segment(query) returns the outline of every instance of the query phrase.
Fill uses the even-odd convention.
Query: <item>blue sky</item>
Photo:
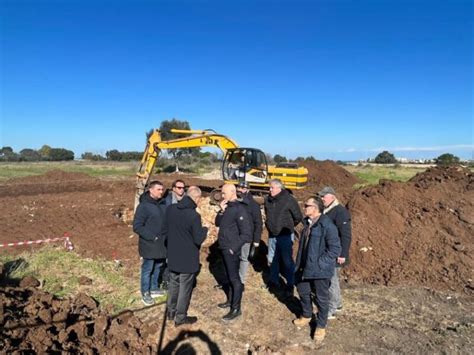
[[[66,0],[44,1],[0,0],[1,44],[1,107],[0,146],[11,146],[17,151],[27,147],[37,149],[44,144],[71,149],[79,156],[86,151],[103,154],[110,149],[143,151],[146,130],[159,126],[162,120],[176,118],[189,121],[194,129],[211,128],[236,140],[240,145],[257,147],[267,152],[291,157],[312,155],[319,159],[355,159],[373,157],[384,148],[401,157],[435,157],[448,151],[464,158],[473,158],[473,7],[471,1],[336,0],[328,1],[142,1]]]

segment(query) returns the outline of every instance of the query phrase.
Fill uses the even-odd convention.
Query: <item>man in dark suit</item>
[[[166,238],[168,251],[168,265],[170,273],[170,281],[168,293],[167,308],[167,318],[175,321],[175,326],[179,326],[185,324],[192,324],[197,321],[197,317],[189,316],[187,314],[191,298],[196,276],[200,268],[199,255],[200,247],[207,235],[207,228],[202,226],[201,217],[196,211],[199,202],[201,197],[201,190],[195,186],[191,186],[184,197],[179,202],[168,207],[166,214],[163,232]]]

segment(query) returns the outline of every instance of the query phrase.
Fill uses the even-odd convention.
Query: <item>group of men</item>
[[[339,268],[348,264],[351,239],[351,218],[349,212],[338,200],[333,187],[325,187],[316,195],[305,199],[303,214],[297,201],[278,178],[269,181],[269,194],[264,203],[265,215],[265,225],[268,231],[268,249],[267,258],[270,270],[270,276],[267,287],[281,289],[282,285],[281,275],[285,279],[284,290],[291,298],[296,285],[302,309],[302,315],[292,322],[299,328],[309,325],[313,316],[313,294],[317,307],[315,341],[320,344],[323,340],[328,319],[332,319],[342,308],[339,280]],[[207,234],[207,228],[203,227],[200,215],[195,211],[202,194],[197,186],[190,186],[185,193],[185,182],[177,179],[173,184],[171,193],[163,199],[164,185],[157,181],[151,182],[136,211],[133,227],[140,238],[138,251],[143,259],[141,271],[141,289],[143,302],[148,305],[153,304],[153,298],[164,294],[158,285],[161,273],[166,283],[165,268],[169,269],[169,281],[167,307],[167,318],[175,321],[175,326],[194,323],[198,319],[187,315],[192,292],[199,267],[199,249]],[[222,187],[222,201],[214,223],[219,227],[218,242],[228,281],[223,286],[227,300],[217,306],[228,311],[221,319],[231,321],[242,315],[241,304],[249,262],[259,248],[263,225],[260,207],[250,193],[248,184],[242,180],[238,185],[226,184]],[[296,263],[293,259],[293,243],[299,239]],[[301,222],[303,226],[300,238],[294,229]]]

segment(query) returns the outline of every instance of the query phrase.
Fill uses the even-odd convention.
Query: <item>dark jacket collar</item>
[[[140,196],[140,203],[144,202],[158,205],[165,204],[165,199],[163,198],[156,200],[151,197],[149,191],[147,191]]]
[[[244,201],[240,200],[237,199],[233,201],[229,201],[228,203],[228,207],[235,207],[239,205],[240,203],[244,203],[242,202]]]
[[[321,214],[315,224],[313,221],[312,225],[315,225],[320,224],[326,226],[330,218],[323,214]],[[306,217],[303,219],[303,223],[305,227],[309,225],[309,219],[310,218]]]
[[[195,209],[197,206],[195,202],[188,196],[183,196],[183,198],[179,201],[177,205],[178,209]]]
[[[283,197],[289,194],[289,193],[286,189],[282,189],[282,191],[275,196],[273,196],[269,195],[268,199],[270,202],[277,201],[280,199],[285,198]]]
[[[250,199],[253,199],[252,195],[249,193],[242,193],[241,196],[242,197],[238,199],[238,201],[246,205],[249,205],[250,201]]]

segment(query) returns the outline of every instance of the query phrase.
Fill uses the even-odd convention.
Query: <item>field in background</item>
[[[369,165],[357,166],[347,165],[343,167],[362,181],[360,184],[356,184],[355,188],[370,185],[377,185],[380,179],[385,179],[404,182],[407,181],[418,173],[424,172],[429,167],[425,166],[414,167],[413,165],[409,166],[398,165],[396,166]]]
[[[138,162],[100,162],[78,161],[71,161],[67,162],[29,162],[7,163],[0,163],[0,181],[4,181],[11,178],[15,178],[36,175],[40,175],[50,170],[57,169],[68,172],[83,173],[96,177],[133,177],[138,169]]]
[[[69,172],[80,173],[84,173],[94,177],[112,178],[121,177],[134,177],[138,167],[139,162],[100,162],[78,161],[72,161],[70,162],[31,162],[9,163],[0,163],[0,182],[13,178],[36,175],[40,175],[50,170],[57,169]],[[346,165],[344,168],[362,180],[362,184],[357,184],[355,187],[377,184],[380,179],[387,179],[397,181],[406,181],[418,173],[426,170],[428,166],[415,166],[411,165],[407,166],[402,165],[396,166],[367,165],[359,166]],[[202,166],[194,163],[193,169],[188,169],[191,167],[183,163],[183,170],[194,170],[200,175],[207,175],[211,174],[212,178],[220,179],[220,163],[214,163],[208,166]]]

